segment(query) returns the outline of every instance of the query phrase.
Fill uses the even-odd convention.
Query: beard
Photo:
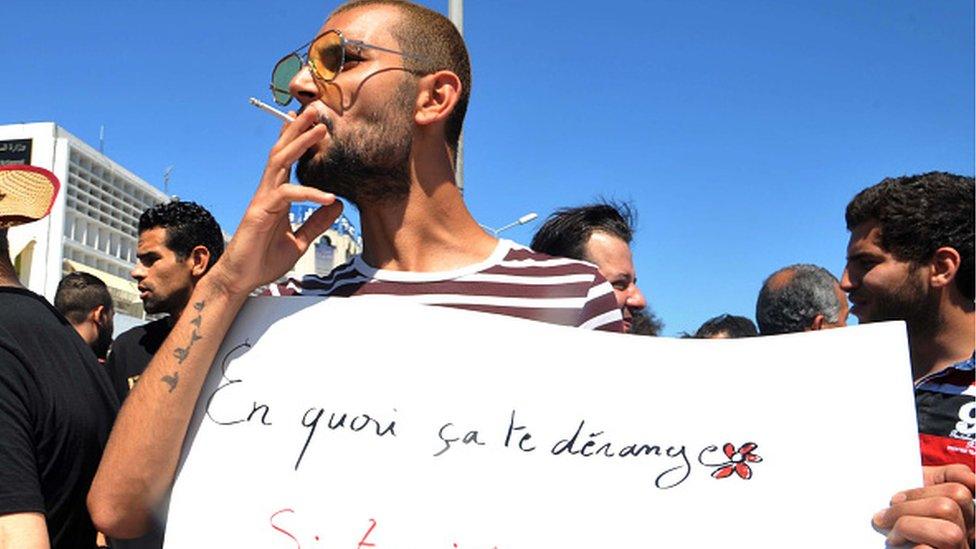
[[[112,330],[111,325],[107,327],[99,327],[96,340],[92,343],[91,347],[98,359],[105,359],[112,342]]]
[[[902,320],[906,322],[910,334],[915,335],[927,334],[936,328],[938,321],[939,309],[938,296],[926,292],[924,286],[916,277],[916,271],[912,270],[902,283],[885,294],[875,296],[871,309],[871,318],[864,320],[868,322],[876,322],[894,320]]]
[[[302,184],[341,196],[359,207],[364,204],[405,199],[410,190],[409,159],[412,146],[412,107],[416,92],[416,82],[406,77],[396,91],[392,103],[377,112],[364,114],[358,126],[331,135],[331,144],[325,152],[306,151],[299,160],[296,172],[297,179]]]

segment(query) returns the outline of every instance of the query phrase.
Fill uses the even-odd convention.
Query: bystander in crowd
[[[50,171],[28,166],[0,166],[0,340],[0,546],[15,548],[51,547],[57,549],[96,547],[96,531],[84,502],[118,408],[117,399],[96,356],[63,315],[40,296],[22,286],[10,257],[7,228],[43,218],[50,210],[61,184]]]
[[[54,306],[70,323],[95,354],[99,361],[104,361],[112,341],[114,326],[113,320],[115,312],[112,298],[105,283],[94,275],[84,272],[73,272],[66,275],[59,283],[54,300]]]
[[[630,247],[635,227],[635,213],[629,204],[603,202],[577,207],[560,209],[548,217],[535,233],[530,245],[533,250],[553,256],[570,258],[593,263],[611,284],[624,321],[624,327],[627,332],[633,332],[635,316],[647,306],[646,298],[637,285],[637,276]]]
[[[731,339],[757,336],[758,332],[754,323],[749,318],[727,314],[723,314],[706,320],[691,337],[697,339]]]
[[[112,347],[107,366],[119,399],[124,400],[168,335],[174,323],[184,311],[195,285],[223,253],[224,243],[221,229],[209,211],[196,203],[175,200],[154,206],[142,213],[139,220],[136,265],[131,274],[136,282],[146,313],[166,316],[122,333]]]
[[[846,326],[849,311],[846,296],[840,287],[838,280],[824,268],[808,264],[796,264],[781,269],[770,275],[764,282],[757,300],[756,317],[760,335],[771,335],[809,331]]]

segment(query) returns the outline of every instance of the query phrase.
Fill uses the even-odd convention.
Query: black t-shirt
[[[45,515],[52,548],[95,547],[95,530],[86,506],[86,498],[119,405],[106,374],[91,350],[66,320],[43,298],[25,289],[0,286],[0,515],[25,512],[39,512]]]
[[[106,362],[106,367],[120,401],[124,401],[131,388],[145,370],[153,357],[171,331],[170,318],[166,317],[131,329],[120,335],[113,343]]]

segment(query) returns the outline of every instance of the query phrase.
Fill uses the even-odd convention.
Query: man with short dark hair
[[[88,500],[95,521],[108,535],[122,538],[140,535],[151,523],[153,514],[170,490],[192,413],[211,363],[226,332],[249,294],[285,274],[313,241],[333,223],[343,208],[333,192],[358,205],[364,241],[363,254],[324,277],[312,276],[288,284],[283,291],[357,299],[378,294],[428,305],[452,307],[594,329],[621,331],[622,321],[611,287],[593,266],[568,259],[556,261],[509,241],[495,239],[484,232],[465,207],[454,173],[458,140],[470,89],[470,66],[462,37],[447,18],[419,5],[393,0],[346,3],[331,15],[305,52],[288,53],[273,69],[272,92],[279,104],[295,98],[303,108],[282,130],[253,199],[222,259],[196,283],[189,302],[195,314],[180,316],[120,414]],[[288,221],[289,204],[306,200],[322,206],[295,230]],[[295,161],[301,186],[289,184],[290,168]]]
[[[223,235],[219,225],[210,213],[197,203],[176,200],[151,207],[140,216],[138,228],[137,262],[131,273],[135,280],[147,313],[168,315],[157,320],[131,329],[121,334],[112,346],[107,363],[107,368],[120,401],[124,401],[184,311],[195,285],[220,257],[224,249]],[[155,522],[148,533],[135,540],[113,540],[115,546],[122,548],[142,549],[162,547],[162,527]]]
[[[819,266],[807,264],[795,264],[776,271],[765,280],[757,300],[756,317],[760,335],[771,335],[810,331],[846,326],[849,311],[845,294],[841,289],[838,280],[827,270]]]
[[[598,203],[577,207],[563,208],[550,215],[534,234],[530,246],[533,250],[553,256],[564,257],[591,262],[596,265],[602,275],[610,282],[623,317],[626,332],[632,332],[636,314],[647,306],[645,297],[636,284],[637,280],[630,246],[633,236],[635,214],[629,204]]]
[[[224,244],[221,229],[209,211],[196,203],[177,200],[159,204],[148,209],[140,216],[138,228],[137,262],[131,273],[136,282],[146,312],[152,314],[165,314],[169,316],[129,330],[120,335],[112,346],[107,367],[120,400],[124,400],[132,387],[139,378],[185,308],[195,285],[223,253]]]
[[[846,209],[846,223],[851,234],[847,250],[847,262],[841,284],[853,304],[851,311],[863,323],[899,319],[907,323],[923,465],[940,467],[927,469],[926,478],[933,484],[907,493],[874,519],[878,527],[892,530],[891,536],[900,543],[905,540],[940,547],[964,547],[973,540],[973,474],[976,445],[976,403],[974,397],[974,351],[976,347],[976,313],[974,309],[974,178],[932,171],[923,175],[889,178],[858,193]]]
[[[106,285],[101,279],[89,273],[77,271],[67,274],[59,283],[54,300],[54,306],[70,323],[95,354],[100,361],[104,360],[112,342],[114,310],[113,302]]]
[[[87,346],[67,321],[46,299],[22,287],[11,259],[6,228],[45,217],[53,202],[60,184],[52,173],[33,166],[0,166],[0,195],[11,200],[0,200],[0,546],[15,548],[95,548],[96,532],[84,502],[119,404],[103,369]]]
[[[749,318],[727,314],[723,314],[707,320],[701,325],[692,337],[696,339],[731,339],[757,336],[758,332],[754,323]]]

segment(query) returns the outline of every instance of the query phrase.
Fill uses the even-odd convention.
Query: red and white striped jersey
[[[976,379],[974,375],[974,356],[966,360],[923,378],[916,384],[915,397],[923,465],[943,465],[961,462],[976,471]]]

